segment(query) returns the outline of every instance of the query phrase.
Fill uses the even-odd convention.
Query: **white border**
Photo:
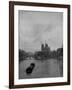
[[[14,18],[15,16],[14,23],[14,54],[15,52],[14,59],[14,83],[15,85],[26,84],[34,84],[43,83],[47,83],[62,82],[67,82],[67,9],[65,8],[58,8],[46,7],[42,7],[28,6],[21,6],[17,5],[15,6],[14,7]],[[18,76],[18,70],[19,72],[18,67],[19,67],[18,64],[19,66],[18,57],[18,10],[25,10],[38,11],[42,11],[57,12],[63,12],[63,51],[64,49],[63,56],[64,56],[63,59],[63,69],[64,77],[51,78],[47,78],[33,79],[21,79],[23,80],[20,79],[19,81]]]

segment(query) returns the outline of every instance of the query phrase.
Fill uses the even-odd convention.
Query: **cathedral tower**
[[[41,51],[44,51],[44,44],[42,44],[41,47]]]

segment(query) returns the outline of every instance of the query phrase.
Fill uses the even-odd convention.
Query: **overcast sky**
[[[18,15],[19,15],[18,17],[19,23],[18,27],[19,25],[19,48],[30,52],[33,52],[41,49],[41,44],[46,42],[50,47],[52,51],[53,50],[54,50],[62,46],[63,42],[63,13],[59,12],[41,12],[35,11],[37,12],[33,11],[29,11],[19,10]]]

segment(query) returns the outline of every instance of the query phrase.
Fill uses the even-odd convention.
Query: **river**
[[[19,79],[33,78],[39,78],[52,77],[62,77],[63,76],[63,72],[62,74],[63,70],[62,71],[63,67],[62,69],[63,65],[61,64],[63,64],[61,59],[60,61],[55,59],[41,60],[37,60],[31,59],[33,60],[24,60],[20,62],[19,67]],[[28,75],[26,74],[26,70],[30,65],[31,63],[35,63],[35,68],[34,68],[32,73]]]

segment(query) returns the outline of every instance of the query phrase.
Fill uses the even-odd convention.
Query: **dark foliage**
[[[19,49],[19,61],[25,60],[27,57],[27,53],[23,50]]]
[[[59,59],[57,58],[62,58],[63,56],[63,48],[58,48],[57,50],[51,51],[50,49],[46,50],[37,51],[34,53],[29,52],[27,53],[26,51],[19,49],[19,61],[26,60],[27,60],[28,57],[29,59],[34,58],[36,60],[44,60],[52,58]]]
[[[42,60],[52,58],[56,58],[64,56],[63,55],[63,48],[59,48],[55,51],[56,50],[52,51],[46,51],[42,52],[44,51],[39,51],[34,54],[34,58],[37,60]]]

